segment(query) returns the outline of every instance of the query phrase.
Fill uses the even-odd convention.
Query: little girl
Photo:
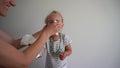
[[[72,50],[71,48],[71,44],[72,40],[71,39],[68,35],[64,34],[59,31],[59,32],[56,33],[49,38],[45,45],[47,46],[43,49],[45,50],[47,50],[42,53],[47,52],[46,55],[47,53],[46,57],[46,61],[45,68],[67,68],[67,56],[71,55]],[[63,24],[63,26],[61,26],[63,29],[64,24],[63,23],[63,19],[60,13],[56,11],[54,11],[50,13],[47,17],[45,21],[46,26],[50,24]],[[35,33],[32,37],[31,35],[29,41],[34,42],[36,38],[37,39],[38,38],[41,32],[39,32]],[[40,57],[40,53],[39,55],[36,57]]]

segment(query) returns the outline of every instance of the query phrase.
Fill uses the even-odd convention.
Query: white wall
[[[120,7],[119,9],[120,4],[120,0],[16,0],[17,5],[15,8],[11,8],[9,12],[9,14],[7,18],[4,18],[0,17],[0,28],[12,35],[13,37],[17,38],[22,36],[27,33],[29,33],[31,34],[39,30],[43,27],[44,23],[44,20],[48,13],[52,11],[53,10],[57,10],[61,12],[64,18],[65,26],[63,31],[71,37],[73,41],[72,45],[73,51],[72,55],[69,58],[69,68],[120,68]],[[34,62],[30,67],[31,68],[44,68],[44,62],[41,60],[43,59],[39,59],[35,61]]]

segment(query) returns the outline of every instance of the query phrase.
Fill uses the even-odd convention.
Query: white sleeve
[[[21,45],[28,45],[33,43],[37,40],[32,36],[33,35],[27,34],[23,36],[21,41]]]
[[[65,35],[64,42],[65,45],[71,44],[72,42],[71,38],[67,35]]]

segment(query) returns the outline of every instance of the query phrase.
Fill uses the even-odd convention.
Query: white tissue
[[[23,36],[21,41],[21,45],[28,45],[33,43],[37,40],[32,36],[33,35],[27,34]]]

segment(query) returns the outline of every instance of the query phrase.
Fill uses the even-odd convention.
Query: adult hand
[[[56,33],[57,32],[58,32],[62,29],[63,25],[64,24],[58,23],[56,24],[54,23],[47,25],[44,26],[43,31],[45,30],[46,32],[50,34],[50,36]]]

